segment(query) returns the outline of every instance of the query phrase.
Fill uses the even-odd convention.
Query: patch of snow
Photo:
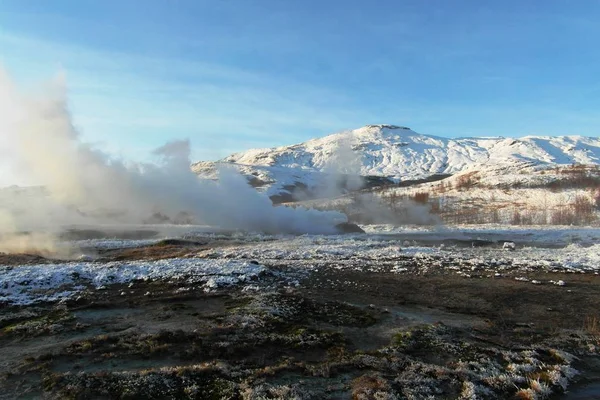
[[[164,280],[166,281],[204,284],[208,288],[212,289],[250,281],[256,278],[265,271],[265,267],[245,261],[223,260],[170,259],[156,261],[114,262],[101,264],[97,263],[71,263],[9,267],[0,267],[0,303],[23,305],[44,301],[53,301],[72,296],[82,291],[86,286],[100,290],[105,289],[112,284],[126,284],[137,280],[148,281]]]

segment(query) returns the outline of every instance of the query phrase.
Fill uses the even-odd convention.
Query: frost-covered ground
[[[313,270],[325,266],[338,269],[406,274],[432,274],[452,273],[467,277],[496,277],[507,276],[520,281],[541,284],[556,284],[554,279],[532,278],[527,274],[549,272],[598,274],[600,270],[600,229],[546,228],[531,227],[510,229],[500,226],[466,226],[446,228],[393,227],[392,226],[364,226],[368,234],[320,236],[308,235],[300,236],[249,234],[238,232],[209,232],[204,228],[188,228],[183,237],[208,244],[218,240],[228,242],[227,246],[194,250],[185,257],[155,260],[120,261],[100,262],[86,257],[81,261],[61,262],[39,265],[15,266],[0,266],[0,302],[11,304],[29,304],[42,301],[57,301],[75,297],[85,291],[103,289],[112,284],[129,284],[138,281],[155,281],[178,282],[210,290],[256,280],[266,270],[264,265],[285,266],[290,275],[299,274],[304,276]],[[91,251],[103,251],[155,245],[159,239],[142,240],[96,239],[69,243]],[[504,242],[515,242],[515,250],[503,248]],[[568,281],[561,280],[559,284],[568,286]],[[486,247],[472,247],[483,243]]]
[[[536,262],[542,260],[553,260],[559,263],[563,262],[566,268],[598,269],[600,265],[600,242],[595,238],[599,231],[591,230],[583,231],[567,230],[561,237],[552,231],[545,231],[544,235],[548,240],[533,240],[531,231],[513,232],[506,230],[499,232],[492,232],[488,230],[474,230],[468,233],[462,231],[446,232],[415,230],[410,232],[360,235],[310,236],[269,238],[270,240],[248,246],[244,244],[202,254],[206,256],[233,258],[281,259],[298,260],[323,260],[327,261],[359,259],[388,260],[404,256],[421,256],[433,254],[483,258],[493,258]],[[515,242],[517,251],[506,251],[502,247],[505,242]],[[478,241],[484,241],[490,247],[472,247],[478,245]]]
[[[76,261],[42,260],[47,264],[0,265],[0,344],[4,353],[0,365],[0,385],[8,388],[0,398],[14,398],[25,393],[48,398],[118,398],[122,392],[138,398],[241,398],[245,399],[408,398],[545,398],[575,390],[580,383],[597,382],[598,325],[600,254],[600,229],[548,228],[534,227],[511,229],[501,226],[459,226],[442,228],[364,226],[367,234],[320,236],[300,236],[218,231],[191,226],[135,241],[126,235],[66,242],[62,245],[81,249],[85,256]]]
[[[87,289],[103,290],[109,285],[130,283],[138,281],[184,281],[188,284],[197,285],[208,291],[215,288],[248,282],[258,277],[265,270],[262,266],[243,261],[205,260],[180,258],[168,260],[100,263],[86,262],[78,262],[11,267],[0,267],[0,302],[16,305],[25,305],[37,302],[56,301],[70,298]]]
[[[586,246],[600,243],[600,227],[582,227],[547,225],[523,226],[510,226],[499,224],[474,224],[476,225],[423,226],[364,225],[362,229],[371,234],[394,234],[410,240],[444,240],[448,239],[467,240],[481,239],[501,242],[506,241],[513,241],[519,243],[526,243],[532,246],[556,248],[574,244]]]
[[[600,271],[600,228],[575,229],[571,227],[548,228],[524,227],[508,229],[504,226],[466,226],[429,228],[417,227],[395,227],[383,225],[362,226],[369,234],[326,236],[299,236],[261,237],[265,241],[250,245],[243,244],[200,253],[204,257],[239,259],[250,258],[258,260],[285,260],[299,266],[323,262],[337,262],[341,267],[345,264],[352,268],[357,264],[385,262],[401,262],[409,258],[423,259],[468,260],[482,264],[515,266],[525,270],[538,268],[559,271]],[[515,242],[515,252],[503,248],[504,242]],[[482,244],[486,247],[474,247]]]

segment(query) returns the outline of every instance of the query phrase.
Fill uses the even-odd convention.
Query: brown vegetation
[[[476,184],[479,182],[480,178],[477,171],[467,173],[458,177],[456,184],[456,189],[461,191],[463,190],[467,190],[471,188]]]
[[[427,204],[429,200],[429,193],[427,192],[417,192],[411,197],[414,202],[421,204]]]

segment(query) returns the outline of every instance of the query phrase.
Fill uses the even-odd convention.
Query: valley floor
[[[0,255],[0,349],[0,398],[124,398],[355,399],[594,398],[600,381],[600,229],[509,229],[491,226],[432,229],[369,226],[366,234],[338,236],[281,236],[193,230],[174,239],[70,238],[84,256],[76,261],[61,261],[32,256]]]

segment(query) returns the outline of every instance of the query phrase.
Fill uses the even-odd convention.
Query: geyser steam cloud
[[[335,212],[323,212],[301,208],[273,207],[268,197],[257,192],[235,171],[220,170],[220,180],[216,182],[199,179],[190,169],[190,144],[187,140],[169,143],[155,151],[156,163],[129,163],[112,158],[82,141],[70,118],[67,106],[64,79],[55,79],[41,95],[34,96],[22,94],[12,83],[6,73],[0,68],[0,129],[2,152],[12,153],[11,168],[19,170],[33,181],[43,186],[48,194],[44,201],[34,199],[20,200],[14,204],[4,203],[0,213],[0,234],[20,232],[56,232],[63,226],[77,224],[143,223],[154,215],[172,221],[184,217],[191,222],[227,228],[272,232],[305,233],[334,233],[336,224],[346,221],[346,215]]]

